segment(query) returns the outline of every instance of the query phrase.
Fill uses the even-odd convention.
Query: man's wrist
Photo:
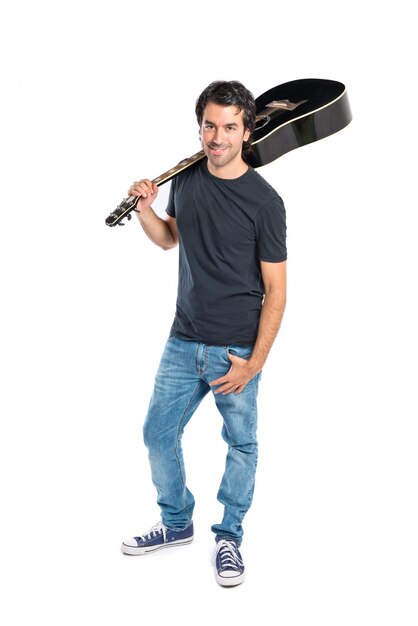
[[[249,368],[252,375],[254,376],[260,372],[262,368],[264,363],[261,363],[259,359],[253,355],[252,355],[248,361],[247,362]]]

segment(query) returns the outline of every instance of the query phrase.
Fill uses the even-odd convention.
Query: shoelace
[[[229,568],[238,571],[243,567],[243,562],[239,557],[236,551],[235,543],[225,540],[220,540],[217,544],[217,555],[219,556],[222,569]]]
[[[166,529],[162,522],[158,522],[152,526],[149,530],[149,531],[138,537],[143,541],[144,541],[148,540],[161,534],[163,534],[164,539],[164,543],[166,539]]]

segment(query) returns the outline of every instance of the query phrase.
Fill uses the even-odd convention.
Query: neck
[[[240,160],[236,162],[231,162],[226,165],[222,166],[216,166],[207,159],[207,167],[209,172],[214,176],[223,179],[234,179],[239,177],[246,173],[249,167],[245,161],[241,157]]]

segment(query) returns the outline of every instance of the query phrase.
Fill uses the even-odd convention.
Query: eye
[[[213,124],[210,124],[208,123],[204,125],[204,130],[212,130],[213,128]]]

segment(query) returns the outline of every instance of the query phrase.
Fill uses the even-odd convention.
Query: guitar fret
[[[181,171],[194,162],[203,158],[204,156],[204,152],[203,150],[187,158],[182,160],[175,166],[159,176],[152,181],[153,183],[160,184],[167,181],[171,178],[177,173]]]

